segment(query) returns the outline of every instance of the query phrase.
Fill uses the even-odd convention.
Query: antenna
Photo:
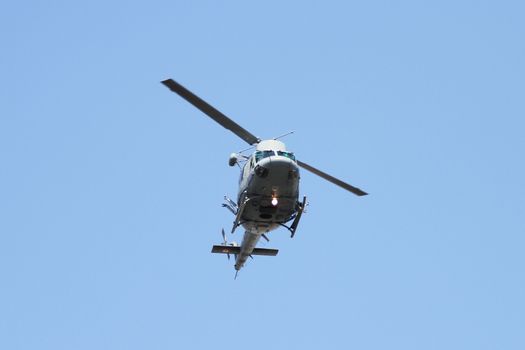
[[[289,131],[291,132],[286,133],[275,138],[272,140],[277,140],[284,137],[294,133],[294,131]]]
[[[236,153],[242,154],[242,153],[252,149],[256,147],[257,146],[256,144],[246,149],[242,150]]]

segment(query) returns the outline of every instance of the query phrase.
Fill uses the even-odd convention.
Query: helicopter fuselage
[[[265,140],[258,144],[255,152],[248,158],[241,171],[237,204],[240,211],[239,222],[246,230],[241,247],[241,251],[237,258],[235,266],[239,270],[255,247],[261,235],[275,229],[294,218],[298,211],[299,181],[299,169],[293,153],[287,152],[284,143],[274,140]]]

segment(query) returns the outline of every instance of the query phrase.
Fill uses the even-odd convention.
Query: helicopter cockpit
[[[294,153],[290,152],[282,151],[264,150],[266,151],[256,151],[254,155],[255,159],[255,162],[259,162],[260,160],[268,157],[277,155],[286,157],[294,161],[295,161],[295,157]]]

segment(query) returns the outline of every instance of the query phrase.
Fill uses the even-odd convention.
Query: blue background
[[[1,62],[0,71],[0,349],[172,349],[199,348],[298,349],[525,349],[525,238],[524,5],[518,1],[287,1],[266,1],[259,4],[243,1],[20,1],[3,4],[0,13]],[[301,188],[311,202],[293,241],[284,229],[269,234],[272,241],[261,246],[281,249],[277,258],[255,257],[234,281],[233,261],[210,253],[211,245],[220,242],[220,228],[229,228],[234,217],[220,206],[224,193],[235,197],[239,169],[227,167],[228,153],[245,148],[245,144],[158,83],[169,76],[182,83],[259,137],[271,138],[291,130],[297,132],[283,140],[298,157],[371,193],[360,199],[303,170]]]

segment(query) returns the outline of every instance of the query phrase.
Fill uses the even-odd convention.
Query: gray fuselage
[[[246,230],[241,247],[241,251],[236,260],[235,268],[239,270],[250,255],[255,247],[262,234],[269,232],[292,219],[296,215],[299,191],[299,170],[293,154],[286,151],[284,143],[274,140],[266,140],[259,143],[255,152],[247,161],[242,169],[239,187],[238,204],[242,211],[240,222]]]

